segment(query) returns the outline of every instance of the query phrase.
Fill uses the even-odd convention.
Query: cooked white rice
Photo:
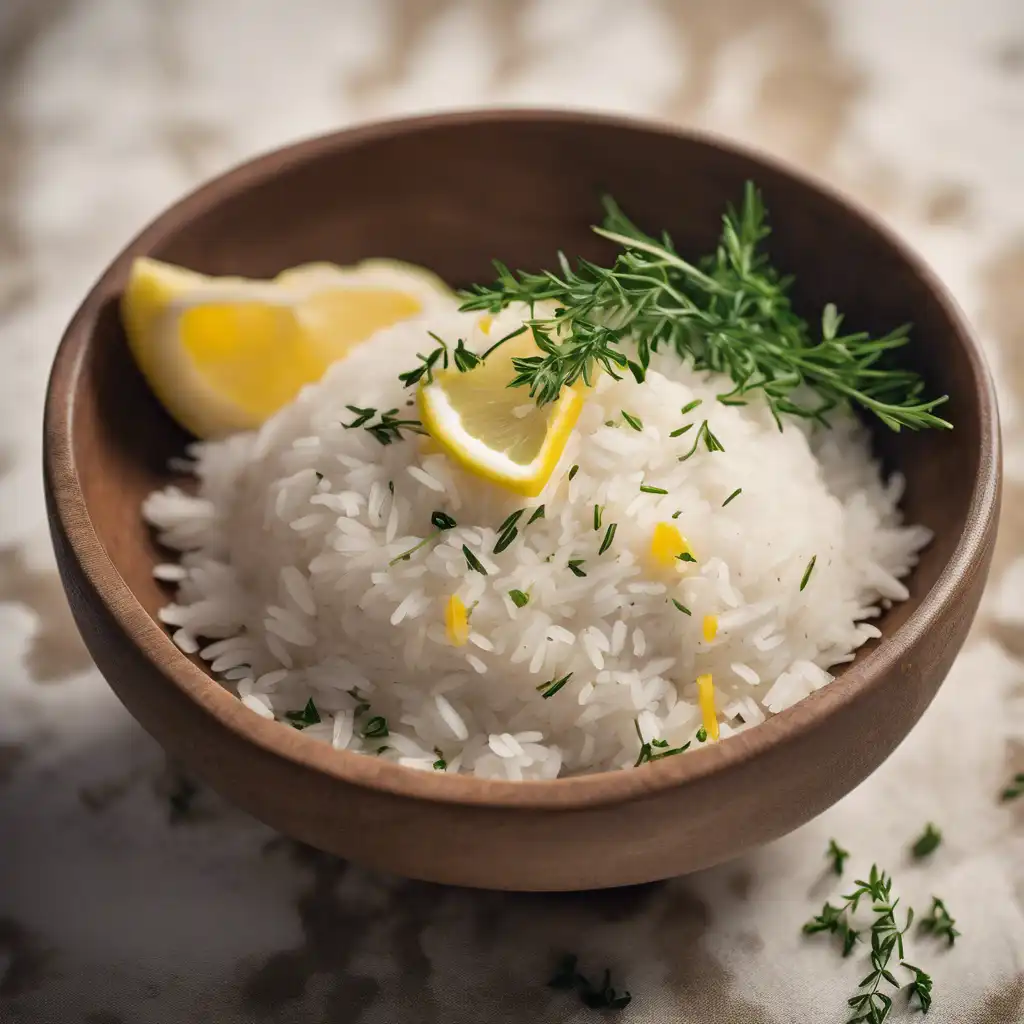
[[[730,382],[691,371],[672,355],[655,356],[646,383],[603,376],[591,392],[558,468],[539,498],[524,500],[465,472],[416,435],[384,447],[363,429],[345,429],[346,405],[405,408],[410,396],[395,377],[429,344],[422,321],[381,332],[254,433],[194,445],[196,496],[172,487],[149,496],[143,511],[165,545],[182,553],[178,564],[157,566],[156,577],[178,587],[177,599],[160,613],[182,651],[198,652],[256,715],[281,718],[313,699],[322,720],[305,731],[331,744],[429,770],[441,756],[452,771],[517,780],[632,766],[643,738],[679,746],[693,741],[702,721],[694,680],[712,672],[722,737],[758,724],[831,681],[828,668],[844,661],[879,630],[868,622],[884,604],[908,596],[901,581],[930,537],[926,528],[900,525],[900,478],[883,481],[856,420],[844,413],[828,431],[791,419],[780,433],[764,405],[724,406],[714,399]],[[677,524],[698,560],[666,573],[648,561],[652,532],[659,521]],[[446,634],[443,608],[453,593],[472,609],[469,643],[453,647]],[[487,344],[469,315],[435,315],[429,326],[442,336]],[[680,460],[705,415],[726,450]],[[390,561],[429,535],[435,509],[452,515],[459,525],[393,565]],[[500,555],[491,554],[503,519],[525,506],[518,539]],[[387,719],[388,738],[362,736],[373,715]],[[571,672],[571,680],[549,700],[536,687]],[[718,636],[710,643],[701,635],[705,615],[718,616]],[[618,523],[613,547],[600,557],[597,551],[609,523]],[[479,557],[488,575],[468,570],[463,544]],[[530,594],[529,604],[518,609],[508,595],[513,588]],[[622,409],[643,420],[642,433],[625,426]],[[583,559],[584,578],[568,570],[569,559]],[[698,397],[704,404],[684,418],[679,410]],[[804,591],[799,586],[812,555],[816,564]],[[544,504],[545,517],[525,526],[533,508]],[[687,421],[695,428],[675,440],[668,435]],[[640,492],[642,482],[667,490],[666,496]],[[603,506],[602,529],[594,531],[594,504]]]

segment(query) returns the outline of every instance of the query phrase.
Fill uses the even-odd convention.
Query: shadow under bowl
[[[52,537],[68,598],[89,650],[121,701],[162,746],[223,795],[287,835],[380,869],[439,882],[507,889],[580,889],[639,883],[701,869],[789,832],[824,810],[858,784],[892,752],[930,703],[967,634],[984,586],[995,534],[1000,488],[998,419],[992,386],[976,344],[950,297],[928,269],[888,231],[839,196],[772,161],[711,138],[620,118],[542,111],[478,111],[377,124],[303,142],[257,159],[199,189],[158,218],[115,259],[76,314],[57,353],[48,390],[45,427],[45,483]],[[174,646],[155,615],[170,595],[150,574],[160,556],[139,512],[143,497],[174,479],[167,462],[188,440],[158,405],[130,360],[116,305],[133,258],[147,254],[209,273],[266,277],[304,261],[348,263],[375,255],[425,264],[454,285],[490,279],[492,256],[514,267],[550,267],[558,249],[600,260],[609,250],[588,230],[607,191],[643,226],[668,229],[683,254],[711,251],[726,202],[737,201],[748,178],[759,185],[772,216],[771,256],[795,278],[795,307],[811,314],[834,301],[855,328],[878,332],[911,320],[915,339],[904,355],[935,393],[948,393],[953,432],[875,432],[876,447],[887,468],[906,476],[905,514],[936,534],[909,580],[910,597],[879,620],[884,638],[864,649],[833,683],[762,725],[702,750],[632,770],[524,784],[420,772],[367,756],[337,750],[253,713]]]

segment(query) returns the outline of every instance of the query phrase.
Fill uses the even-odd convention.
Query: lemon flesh
[[[559,460],[582,408],[582,395],[579,387],[565,388],[556,402],[538,407],[525,388],[508,388],[515,374],[512,358],[536,355],[538,350],[529,333],[507,342],[479,366],[463,373],[453,369],[436,373],[432,383],[421,384],[418,397],[421,419],[430,436],[457,462],[472,473],[522,495],[534,497],[542,491]]]
[[[381,329],[436,308],[453,306],[453,296],[440,280],[423,268],[388,260],[369,260],[348,269],[320,262],[285,271],[272,281],[260,281],[231,277],[210,277],[147,258],[135,260],[122,300],[122,314],[130,348],[138,366],[162,404],[179,423],[200,438],[213,438],[257,427],[296,396],[303,386],[318,381],[329,365]]]

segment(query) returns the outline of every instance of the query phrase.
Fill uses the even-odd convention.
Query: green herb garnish
[[[676,556],[677,559],[685,563],[696,563],[697,561],[694,555],[688,551],[685,551]]]
[[[545,506],[542,504],[536,508],[527,523],[527,525],[532,525],[536,520],[545,518]]]
[[[639,755],[633,767],[638,767],[643,764],[659,760],[685,752],[690,746],[689,742],[677,748],[663,749],[668,747],[668,741],[656,739],[649,742],[644,740],[638,720],[634,719],[634,726],[641,745]],[[657,753],[653,752],[655,748],[659,748]]]
[[[524,513],[525,509],[519,509],[510,514],[502,523],[499,527],[497,531],[500,535],[515,526]]]
[[[529,601],[529,595],[518,589],[513,589],[508,592],[509,597],[517,608],[523,608]]]
[[[584,564],[584,559],[573,559],[568,562],[568,567],[576,577],[584,577],[588,574],[580,567]]]
[[[493,549],[493,554],[499,554],[512,544],[518,535],[518,531],[516,527],[512,526],[502,534],[498,538]]]
[[[942,834],[930,821],[926,826],[924,831],[911,846],[911,853],[915,859],[923,859],[935,851],[942,841]]]
[[[659,487],[645,484],[642,484],[639,489],[643,493],[665,495],[669,492],[667,490]]]
[[[396,417],[399,411],[396,407],[379,414],[379,423],[369,422],[378,414],[376,409],[358,407],[349,405],[345,407],[356,416],[352,423],[341,423],[346,430],[361,427],[367,431],[381,444],[385,446],[402,439],[402,429],[417,434],[427,434],[421,423],[418,419],[400,419]]]
[[[836,876],[841,876],[843,872],[845,862],[850,856],[849,852],[840,847],[834,839],[830,839],[826,853],[826,858],[831,861],[831,869]]]
[[[579,469],[578,464],[574,464],[570,469],[568,473],[568,480],[572,481],[576,475]]]
[[[691,448],[683,455],[678,458],[679,462],[684,462],[691,458],[695,453],[702,440],[705,444],[706,450],[710,453],[725,451],[724,447],[715,435],[711,431],[707,420],[703,420],[699,427]]]
[[[414,553],[438,537],[442,531],[440,528],[436,533],[429,535],[421,540],[417,544],[396,556],[389,561],[389,567],[394,565],[400,561],[408,561]]]
[[[672,598],[672,603],[676,608],[680,612],[688,616],[692,616],[691,610],[676,599]]]
[[[704,743],[707,741],[707,732],[704,726],[698,728],[696,735],[697,742]]]
[[[363,729],[361,734],[363,738],[382,738],[389,736],[389,731],[386,719],[382,716],[374,716],[367,721]]]
[[[702,404],[702,399],[695,399],[688,403],[683,407],[681,409],[681,414],[685,416],[691,412]]]
[[[1024,772],[1016,774],[1009,785],[1002,791],[1000,799],[1005,802],[1017,799],[1024,795]]]
[[[904,925],[900,927],[896,922],[895,914],[899,900],[891,898],[892,880],[888,874],[872,865],[868,880],[856,880],[856,890],[843,897],[844,903],[838,907],[826,902],[821,913],[802,926],[805,934],[828,933],[840,938],[843,957],[849,956],[862,936],[849,922],[862,901],[870,906],[874,919],[870,927],[871,970],[858,985],[859,991],[847,1001],[852,1013],[847,1024],[884,1024],[893,1005],[893,997],[881,989],[884,983],[898,990],[901,985],[889,967],[895,952],[902,966],[915,974],[907,997],[921,996],[924,991],[926,1001],[930,1002],[931,979],[926,973],[904,961],[904,938],[913,921],[913,910],[908,910]]]
[[[928,913],[920,922],[919,927],[922,931],[930,934],[938,938],[946,938],[948,946],[952,947],[955,943],[955,939],[962,934],[955,928],[955,919],[951,917],[943,901],[939,898],[932,896],[932,906]]]
[[[595,532],[600,530],[602,524],[603,510],[603,506],[596,504],[594,506],[593,521],[594,525],[593,528]]]
[[[826,414],[840,404],[859,405],[894,430],[951,426],[932,412],[947,399],[922,400],[923,382],[917,374],[886,361],[910,340],[906,326],[876,339],[863,332],[841,333],[842,318],[831,304],[825,306],[815,331],[793,311],[788,294],[791,281],[772,266],[761,245],[770,233],[760,193],[748,182],[739,213],[730,206],[724,215],[721,239],[713,254],[695,264],[678,255],[668,234],[656,238],[643,233],[606,197],[604,223],[594,231],[622,248],[610,268],[579,259],[575,268],[560,254],[559,272],[515,273],[496,261],[497,282],[463,292],[463,309],[497,312],[514,302],[555,301],[554,315],[527,323],[541,353],[512,360],[516,375],[509,386],[526,388],[539,405],[555,401],[563,389],[581,379],[591,385],[599,368],[619,379],[626,368],[642,380],[652,351],[671,349],[697,369],[730,375],[734,389],[717,397],[724,402],[743,402],[751,392],[761,392],[780,427],[784,413],[827,422]],[[627,336],[637,339],[635,367],[621,347]],[[817,397],[807,402],[797,397],[805,387]]]
[[[304,708],[298,711],[286,711],[284,717],[291,723],[294,728],[301,730],[311,725],[318,724],[321,722],[321,717],[316,707],[312,698],[310,698]]]
[[[431,523],[438,529],[443,531],[452,529],[456,527],[457,523],[455,519],[449,515],[441,511],[434,511],[431,516]]]
[[[693,428],[694,424],[690,423],[685,425],[670,432],[669,437],[672,438],[676,438],[685,434]]]
[[[742,488],[736,488],[723,502],[721,507],[725,507],[729,504],[737,497],[742,493]]]
[[[429,336],[438,342],[438,347],[430,352],[425,356],[418,353],[417,357],[420,361],[420,365],[413,370],[403,373],[398,376],[404,387],[410,387],[416,385],[425,376],[427,385],[433,383],[433,372],[439,361],[442,369],[447,369],[449,365],[449,354],[447,344],[438,336],[432,332],[428,332]]]
[[[548,699],[557,693],[569,680],[573,676],[573,671],[557,679],[553,679],[538,685],[536,688],[538,692],[541,692],[543,698]]]
[[[624,410],[621,410],[621,414],[624,420],[634,431],[641,432],[643,431],[643,424],[640,418],[632,415]]]
[[[437,759],[432,763],[432,768],[437,771],[446,771],[448,766],[441,750],[435,747],[434,752]]]
[[[921,969],[905,961],[901,961],[901,966],[914,973],[914,977],[908,986],[908,1005],[916,997],[918,1001],[918,1008],[923,1014],[927,1014],[932,1002],[932,987],[933,983],[931,977]]]
[[[470,550],[467,545],[463,544],[462,549],[468,568],[473,571],[476,571],[483,575],[488,575],[487,571],[483,565],[475,555]]]
[[[578,958],[574,955],[568,954],[562,958],[547,985],[553,989],[566,991],[574,990],[578,993],[583,1004],[591,1009],[605,1009],[620,1010],[630,1003],[631,995],[628,991],[618,992],[611,984],[610,970],[606,968],[600,985],[595,985],[577,970]]]
[[[612,545],[617,529],[617,523],[612,523],[607,527],[598,552],[599,555],[603,555]]]
[[[816,563],[816,555],[811,557],[811,558],[806,567],[800,583],[799,590],[801,592],[805,589],[810,579]]]

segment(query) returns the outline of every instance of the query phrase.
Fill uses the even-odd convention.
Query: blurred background
[[[1018,402],[1024,393],[1024,3],[1006,0],[289,0],[0,0],[0,1022],[140,1022],[586,1020],[592,1012],[544,985],[556,952],[571,948],[596,967],[609,963],[635,996],[622,1021],[837,1022],[860,968],[800,939],[799,926],[821,903],[822,850],[832,834],[854,851],[856,871],[875,859],[892,865],[912,901],[943,891],[965,937],[930,960],[937,987],[930,1021],[999,1024],[1024,1021],[1024,806],[1001,807],[993,794],[1024,762],[1024,455]],[[105,264],[154,214],[204,179],[266,148],[373,118],[460,107],[509,104],[596,108],[700,127],[766,150],[832,182],[878,212],[925,256],[957,296],[982,339],[997,376],[1006,433],[1008,485],[993,580],[972,640],[923,723],[878,773],[816,823],[742,861],[676,882],[617,893],[538,898],[466,893],[374,875],[287,843],[179,775],[109,693],[79,642],[52,565],[40,485],[41,406],[49,364],[65,323]],[[928,870],[905,867],[905,844],[927,819],[941,821],[947,840]]]

